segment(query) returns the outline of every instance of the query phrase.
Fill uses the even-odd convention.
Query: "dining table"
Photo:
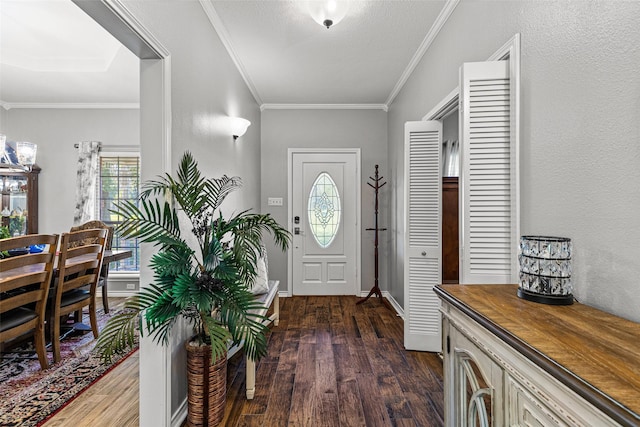
[[[131,250],[105,250],[103,257],[103,264],[108,263],[115,262],[126,259],[132,256],[133,254]]]
[[[128,258],[132,256],[132,250],[105,250],[103,257],[103,264],[108,263],[119,261]],[[5,271],[0,272],[0,280],[6,277],[8,277],[14,274],[22,274],[26,273],[30,271],[41,271],[42,268],[41,265],[36,264],[34,265],[29,265],[17,268],[13,270]],[[56,256],[54,260],[54,266],[53,277],[57,276],[58,270],[58,257]]]
[[[115,262],[126,259],[132,256],[132,250],[104,250],[103,259],[103,265],[108,264],[112,262]],[[54,266],[53,277],[57,276],[58,270],[58,256],[56,256],[54,262]],[[77,262],[82,257],[78,257],[74,258],[70,258]]]
[[[107,264],[129,258],[133,255],[133,251],[126,249],[119,249],[113,250],[109,249],[104,251],[104,255],[102,257],[102,264],[108,263]],[[6,277],[8,277],[14,274],[23,274],[32,271],[39,271],[43,268],[36,264],[30,264],[13,270],[5,271],[0,271],[0,280]],[[58,274],[58,257],[56,256],[53,262],[53,278]]]

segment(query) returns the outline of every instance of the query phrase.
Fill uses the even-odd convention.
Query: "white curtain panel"
[[[74,225],[79,225],[91,220],[96,219],[95,215],[96,199],[96,183],[98,172],[99,160],[100,142],[94,141],[83,141],[78,144],[78,163],[76,189],[76,203],[74,217]]]

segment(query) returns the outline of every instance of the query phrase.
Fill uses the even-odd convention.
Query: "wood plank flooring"
[[[130,356],[45,423],[42,427],[67,427],[71,426],[84,427],[131,427],[139,425],[139,388],[138,371],[139,362],[138,351]]]
[[[268,355],[260,361],[256,373],[256,393],[253,400],[246,400],[245,389],[244,357],[240,353],[229,360],[227,403],[223,426],[312,426],[316,427],[333,426],[410,426],[427,427],[443,425],[443,401],[442,362],[436,354],[404,351],[403,346],[403,321],[374,299],[356,307],[356,297],[293,297],[281,299],[281,323],[270,332]],[[129,364],[123,363],[43,426],[48,427],[65,425],[92,426],[134,426],[138,424],[137,371],[137,357]],[[77,405],[91,406],[100,416],[80,417],[81,409],[73,409]],[[135,390],[135,396],[124,397],[123,389]],[[122,387],[116,384],[131,380],[137,384]],[[115,398],[124,398],[127,404],[118,403]],[[113,386],[104,381],[114,380]]]
[[[356,297],[293,297],[281,299],[281,320],[279,326],[273,328],[269,338],[269,353],[257,366],[256,395],[252,401],[245,400],[243,357],[231,358],[228,370],[228,394],[224,426],[371,426],[443,426],[443,402],[442,363],[438,356],[432,353],[408,352],[403,349],[403,321],[374,299],[356,307]]]

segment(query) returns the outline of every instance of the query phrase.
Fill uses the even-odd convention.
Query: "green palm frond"
[[[223,323],[226,324],[233,338],[233,343],[237,344],[244,341],[243,348],[248,357],[253,360],[257,360],[266,354],[266,341],[265,334],[268,328],[261,322],[266,318],[256,313],[264,308],[262,304],[256,301],[248,291],[245,290],[235,294],[236,298],[228,298],[220,308],[220,318]]]
[[[137,326],[139,323],[139,312],[132,310],[126,310],[113,316],[101,331],[95,348],[101,356],[102,360],[107,363],[111,363],[113,356],[117,354],[122,354],[135,345],[135,341]]]
[[[291,237],[289,232],[278,224],[270,215],[256,214],[250,214],[245,211],[231,218],[226,224],[226,231],[232,234],[233,238],[232,250],[239,264],[240,274],[244,282],[251,285],[255,280],[255,274],[256,256],[262,252],[263,232],[271,233],[277,245],[281,247],[283,251],[287,249]]]
[[[180,182],[174,187],[171,190],[176,202],[185,213],[189,219],[193,219],[203,212],[207,207],[207,200],[203,192],[206,185],[206,180],[198,176],[191,181],[187,181],[186,183]]]
[[[175,278],[174,285],[172,289],[172,294],[175,304],[184,309],[192,305],[197,312],[210,312],[214,310],[217,302],[216,289],[207,283],[206,276],[198,276],[194,274],[189,275],[184,274]]]
[[[139,290],[138,295],[128,298],[124,305],[125,309],[135,310],[136,311],[141,312],[157,303],[158,300],[166,293],[165,289],[157,284],[153,283]]]
[[[169,341],[170,334],[173,327],[176,323],[178,319],[178,314],[167,318],[161,323],[154,320],[154,333],[152,334],[153,342],[163,345],[168,345]],[[147,323],[149,320],[147,317]]]
[[[205,194],[208,201],[209,207],[213,210],[219,209],[222,203],[229,194],[242,186],[242,180],[238,177],[229,177],[224,174],[221,178],[208,180],[204,189]]]
[[[224,324],[214,319],[210,316],[206,316],[205,321],[212,352],[212,362],[225,355],[228,348],[228,344],[232,337],[229,331]]]
[[[156,303],[159,295],[164,292],[156,286],[152,285],[150,287],[142,289],[138,294],[132,297],[128,298],[125,302],[123,311],[116,314],[109,320],[101,332],[96,345],[96,349],[103,360],[110,363],[114,355],[123,353],[135,344],[135,337],[138,330],[142,336],[145,332],[141,327],[141,312]]]
[[[170,240],[181,241],[180,227],[177,214],[168,202],[161,204],[158,199],[151,200],[141,199],[139,208],[133,201],[124,201],[116,205],[114,210],[110,211],[123,218],[122,224],[118,225],[118,230],[124,238],[138,238],[143,242],[150,242],[154,243],[163,239]]]
[[[224,248],[222,243],[219,239],[215,238],[211,238],[207,244],[208,245],[203,255],[203,265],[204,269],[208,271],[212,271],[217,268],[219,264],[223,261],[224,253]]]
[[[162,252],[158,252],[153,255],[150,261],[150,266],[157,274],[165,276],[176,276],[187,271],[191,270],[193,258],[195,254],[195,252],[185,244],[173,245],[170,250],[166,250]]]
[[[176,303],[170,291],[165,291],[160,295],[158,296],[155,302],[144,311],[144,319],[150,335],[155,336],[159,334],[158,330],[162,328],[162,325],[169,321],[178,317],[183,309],[180,305]],[[164,342],[167,340],[163,338],[162,341]]]
[[[147,199],[155,197],[165,197],[169,191],[171,184],[171,182],[166,180],[171,178],[168,174],[164,177],[159,177],[155,180],[150,180],[142,183],[139,195],[139,199]]]
[[[154,272],[153,283],[141,289],[139,294],[125,303],[125,310],[109,320],[99,338],[98,352],[107,359],[133,344],[137,328],[141,334],[148,333],[156,343],[167,344],[178,318],[182,317],[193,326],[202,341],[211,341],[213,360],[225,353],[229,344],[242,342],[247,355],[255,361],[266,354],[266,327],[263,323],[267,317],[257,314],[265,309],[246,288],[254,282],[257,272],[256,264],[264,249],[263,234],[271,234],[277,246],[283,250],[288,248],[292,235],[267,214],[259,214],[243,211],[225,219],[220,208],[227,196],[242,185],[240,177],[205,178],[198,168],[198,164],[190,153],[185,153],[178,167],[175,178],[168,174],[144,183],[138,202],[122,202],[113,211],[123,220],[117,229],[124,238],[139,238],[141,242],[153,244],[157,251],[151,257],[149,266]],[[185,231],[193,235],[198,241],[197,247],[189,246]],[[180,230],[187,223],[191,230]]]

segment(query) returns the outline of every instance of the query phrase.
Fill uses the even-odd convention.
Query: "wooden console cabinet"
[[[522,300],[516,296],[517,285],[441,285],[434,289],[442,301],[445,390],[445,426],[640,426],[640,324],[626,320],[578,303],[568,306],[552,306]]]

